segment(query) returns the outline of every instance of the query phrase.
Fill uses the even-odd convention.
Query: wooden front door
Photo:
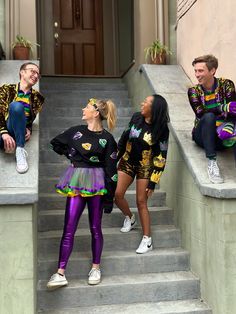
[[[104,72],[103,49],[102,4],[102,0],[53,0],[54,45],[55,65],[55,74],[72,75],[102,75]]]

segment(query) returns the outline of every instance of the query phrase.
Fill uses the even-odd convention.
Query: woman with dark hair
[[[123,197],[136,176],[136,202],[143,233],[143,238],[136,252],[140,254],[148,252],[153,248],[152,243],[150,225],[150,218],[147,203],[148,198],[152,195],[156,185],[159,181],[164,169],[166,161],[167,153],[169,132],[168,125],[169,120],[168,107],[166,100],[161,96],[156,94],[148,97],[141,103],[141,112],[136,112],[132,117],[128,128],[123,133],[118,143],[118,157],[119,161],[118,168],[118,181],[115,196],[115,202],[125,216],[124,224],[120,231],[123,232],[129,232],[136,224],[135,215],[131,213],[127,200]]]
[[[68,282],[65,276],[65,270],[71,253],[73,248],[74,236],[81,216],[86,206],[88,207],[90,230],[92,239],[92,266],[88,276],[88,284],[93,285],[100,283],[101,279],[100,263],[103,246],[102,221],[102,216],[103,212],[108,213],[112,212],[114,194],[117,181],[117,145],[112,135],[103,128],[102,120],[107,120],[108,129],[111,130],[115,127],[116,121],[116,108],[114,103],[110,100],[99,100],[92,98],[84,109],[82,119],[88,125],[80,125],[72,127],[60,134],[50,141],[54,151],[60,155],[64,155],[70,160],[71,164],[62,176],[56,186],[58,192],[63,195],[67,196],[64,225],[64,229],[61,241],[60,248],[57,272],[52,275],[47,285],[48,289],[55,289],[67,285]]]

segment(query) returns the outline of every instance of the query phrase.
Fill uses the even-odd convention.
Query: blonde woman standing
[[[88,276],[88,284],[93,285],[100,283],[101,277],[100,263],[103,245],[103,237],[101,225],[103,212],[110,213],[113,207],[113,200],[117,179],[117,172],[116,168],[117,158],[117,145],[113,137],[108,131],[103,128],[102,120],[107,120],[108,129],[111,130],[115,127],[116,119],[116,109],[114,103],[111,101],[98,100],[93,98],[89,100],[88,104],[83,110],[83,114],[82,119],[88,124],[72,127],[55,137],[51,142],[54,151],[60,155],[64,155],[72,162],[56,186],[57,192],[64,194],[67,198],[65,214],[64,231],[62,236],[59,255],[58,268],[57,272],[51,277],[47,285],[48,289],[55,289],[64,286],[68,284],[65,274],[66,266],[73,248],[74,236],[79,221],[86,204],[88,208],[90,229],[92,240],[92,266]]]

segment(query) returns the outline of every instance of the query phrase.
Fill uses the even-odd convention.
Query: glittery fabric
[[[127,174],[133,178],[136,176],[137,179],[150,179],[152,172],[152,167],[148,166],[135,166],[126,161],[122,158],[121,158],[118,165],[118,171],[121,171]]]
[[[190,104],[195,114],[194,128],[196,128],[201,118],[205,113],[210,112],[214,113],[216,117],[216,126],[219,126],[222,122],[226,120],[226,113],[221,110],[221,105],[227,104],[231,102],[236,100],[236,96],[234,83],[230,80],[222,78],[215,78],[215,89],[211,93],[214,99],[208,99],[206,94],[200,84],[198,84],[188,89],[188,96]],[[229,118],[227,115],[227,119]]]

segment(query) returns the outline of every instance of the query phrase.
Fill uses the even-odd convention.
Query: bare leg
[[[118,171],[118,181],[116,190],[115,195],[115,202],[118,207],[122,212],[125,216],[129,216],[131,219],[132,214],[129,207],[127,200],[124,197],[125,194],[129,186],[130,186],[134,179],[132,177],[125,173],[121,171]]]
[[[136,180],[136,201],[139,214],[139,216],[143,232],[143,235],[150,237],[151,232],[150,229],[150,217],[147,205],[147,194],[146,190],[149,180],[145,179],[140,179]]]

